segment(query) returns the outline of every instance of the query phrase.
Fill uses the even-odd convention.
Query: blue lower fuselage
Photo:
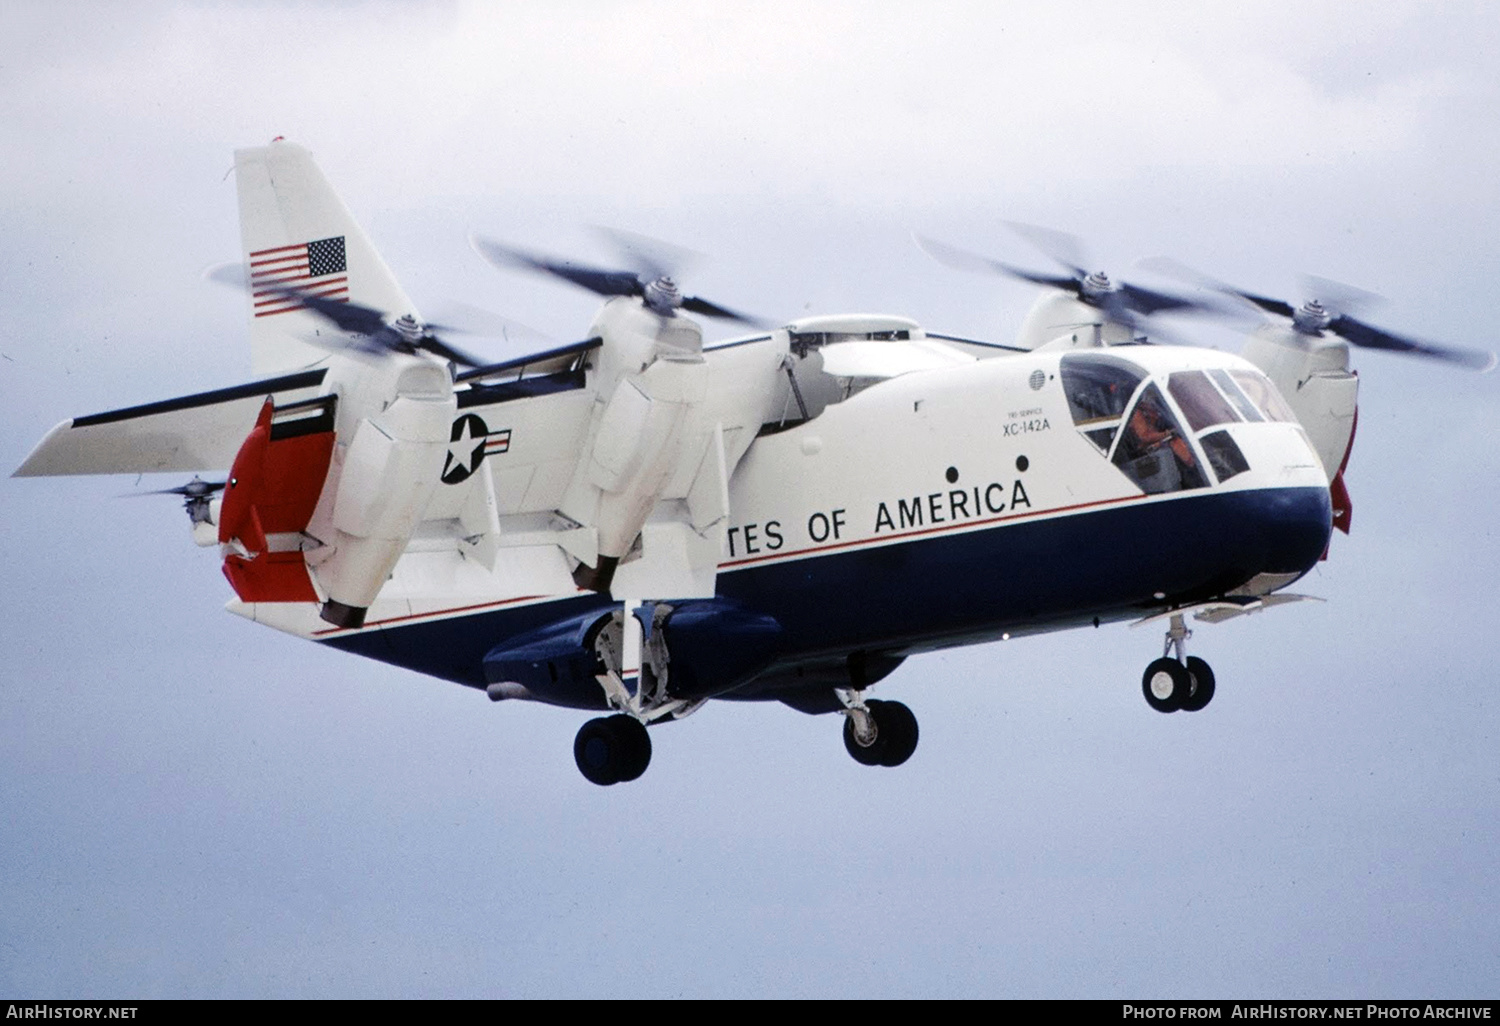
[[[718,595],[750,612],[772,617],[782,628],[777,657],[767,677],[782,681],[788,668],[840,659],[855,651],[887,657],[1018,634],[1042,632],[1129,618],[1221,597],[1264,575],[1275,575],[1280,587],[1311,569],[1327,549],[1332,518],[1327,488],[1297,487],[1192,492],[1107,504],[1063,514],[921,533],[918,537],[866,542],[835,551],[723,568],[718,577]],[[505,640],[596,609],[601,616],[617,605],[604,596],[590,593],[330,637],[327,645],[481,689],[485,654]],[[549,702],[582,708],[605,708],[603,692],[595,687],[538,696]],[[782,698],[773,682],[744,685],[734,697]]]

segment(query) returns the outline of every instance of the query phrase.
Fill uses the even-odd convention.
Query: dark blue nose
[[[1316,565],[1327,549],[1332,529],[1332,509],[1330,493],[1326,488],[1288,488],[1244,492],[1245,506],[1239,514],[1244,518],[1246,557],[1259,564],[1259,572],[1277,574],[1303,574]]]

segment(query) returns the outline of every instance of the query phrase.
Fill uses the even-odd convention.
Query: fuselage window
[[[1157,386],[1152,384],[1146,387],[1125,421],[1111,461],[1144,491],[1149,494],[1203,487],[1208,483],[1193,449]]]
[[[1130,399],[1146,376],[1144,371],[1127,361],[1115,357],[1096,354],[1070,354],[1061,360],[1060,375],[1075,425],[1103,452],[1108,452]]]
[[[1231,406],[1202,371],[1187,371],[1170,374],[1168,390],[1195,433],[1218,424],[1238,422],[1238,417]]]

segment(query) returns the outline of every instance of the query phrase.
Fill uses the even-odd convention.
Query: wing
[[[195,472],[229,468],[269,396],[280,406],[316,397],[327,371],[319,368],[222,389],[71,419],[55,426],[14,473],[15,477],[128,473]]]

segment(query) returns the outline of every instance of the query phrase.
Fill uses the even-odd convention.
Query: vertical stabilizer
[[[249,319],[254,369],[257,374],[273,374],[303,368],[326,358],[327,351],[300,340],[330,330],[328,323],[299,308],[296,301],[267,287],[277,285],[293,286],[331,299],[347,301],[382,311],[392,319],[417,312],[371,243],[314,162],[308,149],[278,139],[267,146],[236,151],[236,177],[241,222],[242,254],[250,275]]]

